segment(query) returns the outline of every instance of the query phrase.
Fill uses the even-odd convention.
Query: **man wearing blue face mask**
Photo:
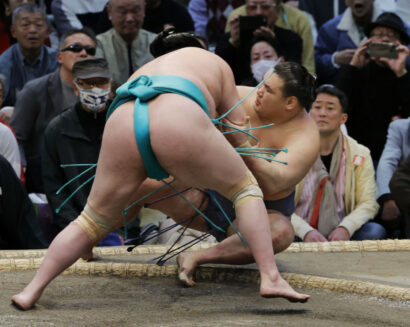
[[[71,183],[59,195],[55,194],[59,188],[83,171],[85,167],[72,167],[62,168],[61,164],[88,164],[96,163],[98,159],[106,117],[106,110],[110,104],[111,76],[106,60],[102,58],[87,58],[75,62],[73,68],[75,93],[78,98],[77,102],[52,120],[45,131],[45,145],[42,153],[43,181],[46,195],[53,212],[53,224],[57,232],[61,230],[78,216],[85,204],[91,187],[91,183],[81,188],[57,213],[56,210],[69,195],[94,174],[94,170],[90,171]],[[114,245],[120,243],[117,236],[117,242],[110,243]]]

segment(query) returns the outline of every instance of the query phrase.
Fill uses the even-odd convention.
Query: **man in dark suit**
[[[73,65],[78,59],[90,57],[95,55],[96,47],[96,41],[94,33],[86,29],[79,30],[75,29],[69,31],[61,37],[59,51],[57,55],[60,66],[56,71],[27,83],[19,95],[10,123],[16,133],[19,144],[23,148],[27,165],[27,188],[29,192],[44,193],[41,178],[41,162],[40,155],[43,144],[43,139],[44,131],[50,121],[53,118],[76,101],[76,96],[74,92],[73,85],[74,76],[72,70]]]

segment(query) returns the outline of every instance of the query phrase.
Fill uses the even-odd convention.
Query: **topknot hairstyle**
[[[152,55],[156,58],[167,53],[183,48],[188,47],[196,47],[204,49],[202,45],[193,33],[176,33],[174,27],[168,27],[160,33],[157,36],[153,41],[150,46],[150,51]]]

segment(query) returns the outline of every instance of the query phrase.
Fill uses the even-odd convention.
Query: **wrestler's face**
[[[343,113],[341,104],[338,97],[325,93],[319,93],[316,98],[313,104],[310,113],[310,115],[317,125],[320,133],[326,134],[330,134],[340,130],[340,126],[347,121],[347,114]]]
[[[108,7],[108,14],[111,21],[116,31],[127,43],[131,43],[137,36],[139,31],[143,24],[145,12],[145,0],[110,0]]]
[[[255,110],[261,118],[267,119],[267,120],[275,122],[275,118],[278,118],[283,111],[286,106],[287,99],[284,95],[282,90],[283,90],[284,83],[282,79],[276,74],[272,74],[258,89],[256,94],[257,94],[254,105]],[[265,78],[271,74],[273,70],[269,70],[264,77]]]

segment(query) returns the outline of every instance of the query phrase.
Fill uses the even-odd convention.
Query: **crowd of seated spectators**
[[[36,248],[46,246],[56,234],[78,216],[85,204],[92,183],[82,186],[93,174],[93,170],[75,179],[86,168],[69,164],[91,164],[97,162],[105,121],[105,112],[115,95],[115,89],[127,80],[132,73],[158,55],[149,47],[160,32],[170,27],[169,33],[187,32],[195,35],[202,46],[223,58],[231,66],[237,85],[257,86],[272,67],[286,60],[302,64],[317,79],[317,97],[311,108],[306,108],[317,125],[320,133],[320,154],[315,164],[296,188],[296,211],[291,218],[297,240],[310,242],[344,240],[357,240],[410,237],[410,50],[410,2],[405,0],[302,0],[296,1],[274,0],[96,0],[4,0],[0,7],[0,248]],[[121,231],[103,240],[103,245],[122,244]],[[378,43],[392,53],[373,52]],[[68,183],[67,187],[57,195],[59,188]]]

